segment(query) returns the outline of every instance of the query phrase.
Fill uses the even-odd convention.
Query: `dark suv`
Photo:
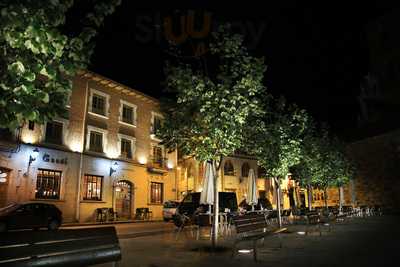
[[[42,227],[46,227],[50,230],[57,230],[62,222],[62,214],[60,210],[55,206],[51,204],[41,203],[27,203],[25,204],[12,204],[2,208],[0,208],[0,232],[4,232],[8,230],[19,229],[38,229]]]
[[[197,208],[202,207],[203,212],[207,212],[209,208],[209,205],[200,205],[200,192],[196,192],[194,193],[188,193],[182,201],[178,206],[175,214],[173,218],[176,226],[181,226],[182,222],[182,215],[185,215],[189,217],[193,217]],[[233,214],[237,213],[238,209],[236,193],[232,192],[219,192],[219,212],[223,212],[227,209],[229,209],[229,214]],[[210,207],[213,208],[213,206]]]

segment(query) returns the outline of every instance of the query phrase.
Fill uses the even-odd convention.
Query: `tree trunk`
[[[328,202],[327,198],[328,200],[327,189],[325,186],[324,190],[324,194],[325,206],[326,210],[328,210]]]
[[[282,227],[281,212],[281,195],[280,190],[280,178],[275,178],[276,187],[277,197],[277,209],[278,223],[280,229]]]
[[[307,185],[307,190],[308,202],[308,206],[310,212],[312,209],[312,187],[311,185]]]
[[[216,165],[216,161],[214,160],[212,163],[213,168],[215,172],[214,183],[214,209],[213,214],[214,212],[214,218],[212,228],[212,247],[215,248],[217,243],[218,235],[218,229],[219,209],[219,205],[218,182],[218,169]]]
[[[342,214],[343,204],[343,188],[341,185],[339,188],[339,213]]]

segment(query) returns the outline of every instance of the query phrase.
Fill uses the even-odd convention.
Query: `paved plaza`
[[[355,218],[348,222],[335,225],[332,232],[323,232],[321,238],[317,232],[307,236],[297,233],[304,230],[303,226],[292,225],[288,226],[289,232],[282,235],[283,243],[283,248],[279,249],[279,240],[275,237],[268,239],[265,245],[260,244],[258,252],[259,262],[254,262],[251,254],[240,254],[232,260],[230,256],[232,244],[232,237],[220,241],[219,246],[227,248],[223,252],[211,253],[206,250],[210,243],[204,231],[202,240],[197,241],[187,232],[183,234],[176,241],[174,233],[157,234],[133,238],[119,238],[122,249],[122,260],[121,265],[125,267],[131,266],[140,267],[153,267],[224,266],[275,266],[279,267],[294,266],[394,266],[400,255],[398,251],[398,241],[400,240],[399,217],[395,216],[382,216],[380,217]],[[246,247],[245,242],[241,246]]]

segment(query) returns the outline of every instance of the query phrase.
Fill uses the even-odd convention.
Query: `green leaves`
[[[223,26],[213,33],[210,43],[210,56],[215,62],[219,62],[215,72],[209,73],[198,64],[189,64],[181,60],[172,65],[169,61],[166,65],[167,90],[174,93],[176,98],[165,101],[163,106],[166,121],[161,132],[162,139],[168,148],[173,149],[177,146],[184,153],[195,156],[199,160],[214,160],[232,154],[246,142],[243,135],[246,123],[251,116],[263,112],[256,103],[259,95],[266,94],[262,81],[264,76],[265,67],[263,61],[249,56],[242,43],[243,37],[231,34],[228,27]],[[249,68],[249,64],[253,64],[253,68]]]
[[[347,183],[354,175],[354,168],[351,162],[347,158],[344,152],[344,145],[336,138],[330,136],[328,131],[325,127],[317,130],[315,126],[311,125],[305,137],[302,147],[302,152],[303,156],[301,162],[292,168],[293,176],[303,185],[311,185],[317,188],[324,189],[331,186],[341,186]]]
[[[25,72],[25,68],[23,64],[21,63],[23,62],[18,61],[13,63],[8,66],[8,71],[9,71],[13,74],[17,75],[21,75]]]
[[[248,142],[246,144],[245,148],[248,153],[257,157],[258,162],[267,172],[270,177],[285,177],[289,172],[291,167],[299,163],[301,158],[301,147],[303,140],[305,125],[309,119],[307,113],[293,105],[287,105],[283,98],[275,99],[268,98],[263,101],[265,114],[255,116],[249,125],[246,134]]]
[[[40,122],[54,118],[54,116],[65,113],[65,104],[71,89],[70,77],[76,74],[78,70],[86,67],[94,46],[93,38],[97,33],[97,28],[92,24],[85,25],[81,33],[76,36],[68,37],[62,33],[61,27],[65,24],[67,11],[73,4],[73,0],[49,0],[37,1],[5,0],[0,3],[1,16],[0,23],[0,39],[2,55],[0,62],[0,69],[5,71],[0,71],[0,94],[2,98],[0,105],[0,128],[8,127],[12,129],[21,125],[24,121],[29,120]],[[93,14],[102,20],[114,11],[119,2],[114,0],[96,1]],[[98,4],[102,8],[95,8]]]

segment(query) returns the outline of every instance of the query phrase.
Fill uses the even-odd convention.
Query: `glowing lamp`
[[[109,149],[106,153],[107,157],[108,157],[112,159],[114,159],[118,157],[119,155],[119,154],[116,149]]]
[[[146,164],[147,162],[147,161],[146,157],[142,156],[138,158],[138,162],[141,164]]]
[[[81,152],[82,150],[80,142],[76,141],[72,141],[74,142],[71,142],[70,146],[69,146],[72,151],[75,152]]]
[[[21,140],[25,143],[32,144],[36,142],[34,141],[36,141],[34,136],[33,134],[29,132],[30,133],[23,133],[21,137]]]
[[[173,167],[173,163],[172,162],[168,162],[167,165],[168,169],[172,169]]]

